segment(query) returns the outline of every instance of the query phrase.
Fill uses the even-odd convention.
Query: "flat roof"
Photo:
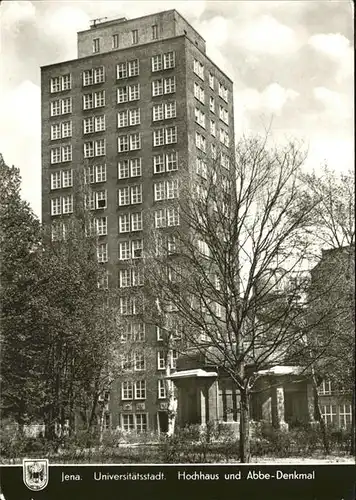
[[[100,22],[95,26],[91,27],[86,30],[83,30],[76,33],[80,34],[78,33],[84,33],[89,31],[93,31],[95,28],[106,25],[113,24],[116,22],[121,21],[120,24],[141,19],[152,17],[161,14],[172,12],[174,12],[180,16],[195,32],[201,39],[205,41],[205,40],[195,28],[187,21],[185,17],[180,14],[176,9],[171,9],[167,10],[161,11],[130,19],[128,19],[124,17],[113,19],[100,23]]]

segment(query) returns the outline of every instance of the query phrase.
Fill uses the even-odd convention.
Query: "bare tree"
[[[303,232],[309,225],[311,212],[314,207],[312,198],[303,190],[300,175],[305,154],[297,143],[289,143],[283,148],[269,148],[266,138],[242,138],[233,157],[221,152],[220,158],[208,162],[198,158],[195,171],[181,177],[180,206],[181,223],[179,230],[171,232],[176,241],[175,257],[169,260],[153,252],[149,254],[149,279],[151,290],[158,291],[172,304],[182,321],[184,338],[190,348],[203,354],[208,362],[223,369],[235,383],[240,393],[240,461],[249,461],[249,398],[260,369],[273,364],[287,362],[290,357],[291,347],[297,345],[305,332],[300,318],[305,317],[304,307],[294,307],[300,298],[309,243],[303,238]],[[158,233],[167,231],[158,229]]]

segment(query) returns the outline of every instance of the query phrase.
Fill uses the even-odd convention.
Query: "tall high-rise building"
[[[78,32],[78,59],[42,67],[42,214],[44,223],[52,224],[56,221],[62,221],[76,210],[74,192],[77,173],[85,172],[85,178],[91,189],[86,205],[93,211],[98,237],[98,260],[107,267],[109,286],[121,288],[120,313],[129,320],[129,335],[153,350],[154,356],[148,361],[145,357],[145,349],[135,356],[131,372],[116,384],[116,390],[111,393],[107,421],[111,426],[140,430],[166,428],[166,402],[163,380],[165,367],[159,337],[154,327],[147,324],[136,308],[133,293],[142,283],[139,268],[128,267],[127,262],[141,259],[145,248],[145,239],[151,227],[171,229],[180,225],[179,205],[180,173],[187,169],[204,179],[209,160],[220,155],[221,163],[227,168],[234,142],[233,83],[206,55],[205,41],[177,11],[171,10],[134,19],[94,20],[89,30]],[[174,369],[175,356],[172,352],[171,362]]]

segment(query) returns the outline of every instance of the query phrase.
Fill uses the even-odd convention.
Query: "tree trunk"
[[[355,403],[356,405],[355,396],[355,387],[353,387],[352,395],[351,412],[351,438],[350,455],[356,457],[355,446]]]
[[[172,381],[167,378],[166,381],[166,388],[168,399],[168,407],[167,411],[168,415],[168,426],[167,435],[171,437],[174,433],[177,409],[177,402],[175,398],[174,391],[174,385]],[[169,377],[171,372],[170,361],[171,360],[167,359],[166,366],[166,376]]]
[[[317,420],[320,426],[320,430],[321,432],[324,449],[326,455],[330,454],[330,447],[328,438],[326,430],[326,425],[321,413],[319,401],[319,397],[317,387],[316,375],[315,374],[314,369],[312,369],[312,378],[313,390],[314,404],[316,420]]]
[[[240,388],[240,425],[239,434],[240,438],[239,445],[240,463],[249,463],[250,459],[250,444],[249,421],[249,398],[248,391],[244,388],[242,391]]]

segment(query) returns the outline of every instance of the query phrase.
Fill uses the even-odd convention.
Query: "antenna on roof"
[[[92,28],[96,27],[97,24],[102,22],[103,21],[107,20],[107,17],[101,17],[103,18],[98,18],[90,20],[90,27]]]

